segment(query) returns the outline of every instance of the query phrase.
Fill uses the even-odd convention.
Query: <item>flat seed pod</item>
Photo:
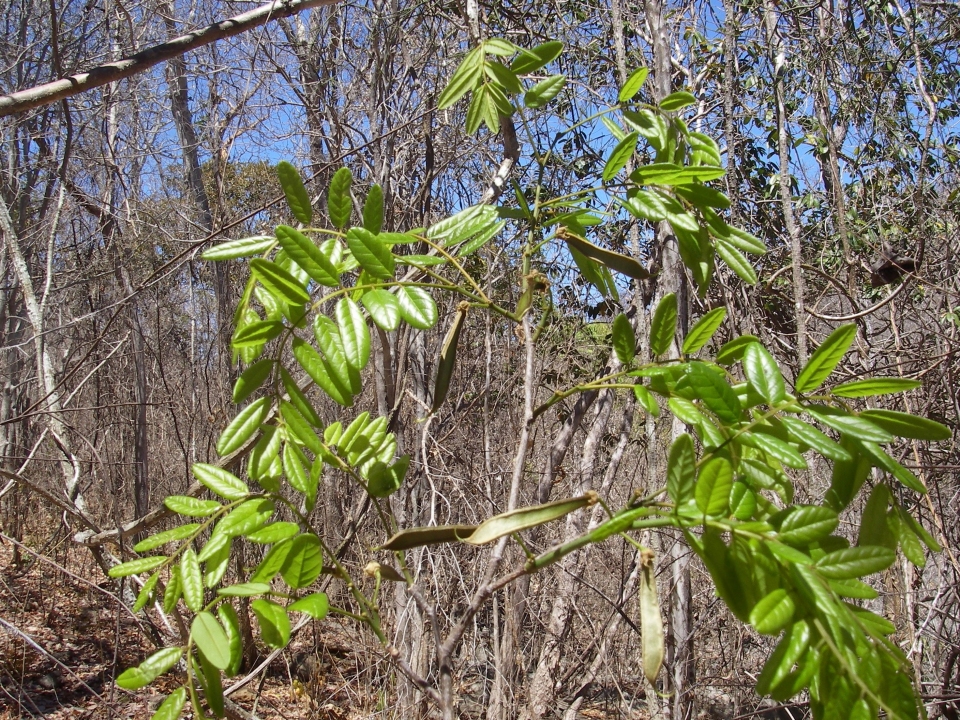
[[[654,566],[654,553],[646,549],[641,552],[641,582],[639,592],[639,606],[641,625],[642,659],[644,675],[650,683],[654,683],[659,673],[664,657],[664,634],[663,623],[658,599]]]
[[[469,306],[467,302],[460,302],[454,320],[450,327],[443,343],[437,368],[437,374],[434,389],[434,397],[431,412],[435,413],[442,405],[447,395],[452,374],[455,366],[458,341]]]

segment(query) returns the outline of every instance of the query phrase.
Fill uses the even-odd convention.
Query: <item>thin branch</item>
[[[52,82],[19,91],[0,97],[0,117],[21,113],[31,109],[44,106],[94,88],[132,76],[162,62],[221,39],[232,37],[264,24],[270,20],[288,17],[310,8],[333,4],[337,0],[275,0],[255,9],[175,38],[167,42],[148,48],[126,58],[99,66],[87,72],[78,73]]]

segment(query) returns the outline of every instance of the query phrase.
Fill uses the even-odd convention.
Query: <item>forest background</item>
[[[960,12],[953,3],[613,3],[607,4],[344,3],[305,10],[60,102],[5,116],[0,176],[0,378],[0,517],[4,546],[2,707],[14,717],[43,714],[52,697],[63,707],[95,697],[102,713],[136,701],[111,689],[111,679],[152,645],[149,623],[126,626],[125,595],[99,573],[131,551],[109,530],[149,514],[166,495],[188,490],[193,462],[214,462],[218,434],[237,411],[230,395],[239,370],[229,346],[244,266],[199,260],[207,241],[258,235],[290,219],[273,166],[282,159],[294,160],[320,200],[339,166],[351,167],[356,185],[383,187],[385,230],[425,227],[484,198],[515,207],[511,182],[522,190],[536,181],[521,132],[520,162],[500,135],[463,132],[465,104],[437,111],[438,97],[476,39],[501,36],[524,48],[557,38],[568,48],[556,63],[567,85],[529,131],[541,144],[612,102],[634,67],[651,68],[641,96],[656,101],[675,89],[692,92],[697,103],[682,113],[690,128],[715,137],[723,148],[730,221],[763,239],[769,252],[754,263],[760,283],[747,285],[722,266],[705,297],[686,293],[683,327],[715,307],[728,309],[715,344],[748,332],[763,340],[790,379],[833,328],[854,321],[859,332],[838,379],[890,374],[924,383],[890,405],[958,428],[957,333],[960,328],[957,217]],[[497,593],[467,629],[454,665],[462,712],[469,716],[676,717],[748,715],[761,705],[751,688],[772,644],[729,616],[687,547],[669,533],[654,541],[667,626],[666,700],[643,687],[635,605],[641,562],[628,543],[597,546],[572,563]],[[427,423],[440,345],[458,306],[449,299],[433,332],[403,327],[375,342],[375,380],[357,406],[392,417],[399,446],[412,455],[410,475],[390,506],[401,526],[476,522],[507,507],[511,466],[524,423],[521,397],[529,382],[522,337],[495,316],[467,315],[447,404]],[[918,568],[903,559],[879,577],[877,609],[895,621],[932,717],[956,717],[958,660],[957,447],[903,442],[896,457],[930,488],[929,499],[902,498],[945,549]],[[1,91],[13,92],[121,58],[249,8],[241,3],[44,3],[4,2]],[[576,495],[595,487],[613,498],[662,485],[671,431],[628,397],[594,392],[541,415],[531,433],[521,506]],[[286,686],[300,667],[304,713],[428,717],[431,703],[387,663],[378,644],[341,618],[326,621],[287,658]],[[617,312],[648,315],[665,290],[657,277],[619,285],[620,306],[600,297],[564,252],[539,258],[554,300],[534,357],[533,387],[543,391],[598,376],[608,361],[602,350]],[[330,538],[352,538],[341,560],[362,569],[384,539],[366,514],[365,493],[330,481],[322,485],[315,511]],[[75,582],[68,573],[100,583],[82,590],[84,618],[103,618],[101,660],[82,671],[47,632],[72,614],[42,584]],[[453,616],[484,568],[472,550],[422,550],[415,559],[437,608]],[[585,124],[552,149],[547,182],[556,195],[579,184],[615,145],[599,120]],[[421,676],[431,674],[433,616],[399,583],[386,605],[397,648]],[[520,236],[510,223],[483,255],[484,277],[497,291],[521,300]],[[661,258],[654,237],[622,212],[597,241],[655,267]],[[341,684],[317,681],[319,673],[330,646],[351,648],[350,671]],[[821,496],[829,479],[815,465],[797,477],[799,495]],[[40,599],[20,580],[39,574]]]

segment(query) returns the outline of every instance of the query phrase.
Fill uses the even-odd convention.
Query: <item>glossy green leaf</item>
[[[363,228],[355,227],[347,232],[346,239],[347,245],[351,252],[362,268],[375,278],[385,280],[391,279],[395,272],[395,260],[390,250],[378,236]]]
[[[834,592],[841,597],[869,600],[876,599],[878,595],[877,591],[867,584],[861,581],[853,579],[848,579],[844,580],[829,580],[829,586]]]
[[[475,88],[478,83],[482,80],[484,59],[482,46],[478,46],[469,52],[454,73],[437,102],[437,109],[442,110],[450,107],[466,94]]]
[[[398,289],[396,298],[401,316],[408,324],[417,329],[426,330],[431,328],[437,323],[438,317],[437,306],[430,294],[425,289],[414,286],[405,286]]]
[[[129,690],[136,690],[144,687],[173,667],[182,656],[184,650],[180,647],[168,647],[155,652],[143,661],[138,667],[129,669],[116,678],[116,683],[119,687]]]
[[[277,166],[277,173],[288,205],[292,213],[297,220],[305,225],[309,225],[312,221],[312,208],[308,194],[298,171],[292,164],[286,161],[280,161]]]
[[[376,234],[381,233],[384,216],[383,190],[379,184],[373,184],[369,190],[362,209],[362,223],[364,228],[372,233]]]
[[[655,163],[637,168],[630,176],[639,185],[683,185],[698,181],[705,182],[723,177],[725,171],[722,167],[705,165],[697,166],[683,166],[671,163]]]
[[[350,297],[343,297],[337,303],[335,312],[346,359],[349,364],[358,370],[362,370],[366,365],[370,357],[371,341],[365,318],[359,306]]]
[[[328,211],[331,223],[338,229],[343,229],[349,225],[353,209],[353,204],[350,192],[352,181],[352,173],[348,168],[342,167],[336,172],[331,180],[328,192]]]
[[[768,455],[788,467],[799,469],[806,469],[807,464],[802,455],[791,445],[772,435],[759,432],[741,434],[741,441],[748,445],[764,451]]]
[[[162,565],[166,562],[167,556],[151,556],[128,561],[111,567],[108,572],[109,576],[113,578],[120,578],[153,570]]]
[[[352,397],[349,388],[345,387],[327,363],[311,345],[294,336],[292,343],[292,351],[295,358],[300,365],[317,385],[322,390],[335,401],[346,408],[352,405]]]
[[[248,257],[264,253],[276,244],[276,238],[269,236],[255,236],[246,238],[224,242],[210,248],[200,255],[201,260],[218,261]]]
[[[217,525],[216,532],[231,537],[245,535],[260,529],[269,521],[276,509],[273,501],[267,498],[253,498],[240,504],[220,521]]]
[[[544,107],[562,91],[566,84],[566,76],[558,74],[549,76],[537,83],[524,94],[524,104],[527,108],[536,109]]]
[[[656,356],[666,355],[675,337],[678,313],[677,306],[677,299],[675,293],[669,293],[660,300],[654,312],[650,327],[650,350]]]
[[[267,342],[279,336],[286,327],[282,322],[274,320],[267,321],[255,321],[239,326],[231,339],[231,345],[236,349],[260,347]]]
[[[260,388],[272,370],[274,365],[273,359],[265,359],[257,362],[247,368],[239,377],[234,385],[232,397],[234,403],[239,404],[243,402],[254,392]]]
[[[678,91],[670,94],[660,101],[659,105],[661,109],[668,112],[675,111],[696,103],[696,97],[690,93],[685,91]]]
[[[521,49],[519,55],[513,62],[510,69],[517,74],[528,74],[540,69],[559,56],[563,49],[563,43],[558,41],[548,41],[528,50]]]
[[[558,228],[557,235],[571,247],[575,249],[585,256],[611,269],[635,279],[646,279],[651,275],[636,259],[600,247],[573,233],[565,228]]]
[[[228,597],[249,597],[268,593],[272,589],[268,583],[256,582],[249,582],[232,585],[218,589],[218,595]]]
[[[171,542],[184,539],[193,534],[201,525],[194,523],[179,526],[156,534],[148,537],[136,544],[133,549],[138,553],[142,553],[160,547],[165,544]]]
[[[232,605],[225,601],[217,607],[217,616],[228,640],[230,659],[229,665],[225,670],[226,676],[231,677],[239,672],[243,660],[242,651],[242,636],[239,618]]]
[[[605,183],[609,183],[626,165],[635,152],[639,137],[639,133],[635,131],[630,133],[621,141],[615,146],[602,171],[602,178]]]
[[[806,411],[821,423],[833,429],[857,439],[872,442],[878,442],[882,443],[889,442],[893,439],[892,435],[872,422],[855,415],[848,415],[845,411],[835,408],[830,408],[823,406],[806,406]]]
[[[751,519],[754,515],[758,506],[756,494],[745,483],[737,481],[733,483],[729,501],[731,514],[737,519],[744,521]]]
[[[823,577],[830,579],[857,579],[884,570],[896,560],[896,553],[889,548],[877,546],[864,545],[840,550],[827,554],[816,563],[817,569]]]
[[[852,456],[848,450],[812,426],[794,417],[788,416],[782,416],[779,421],[786,427],[792,438],[811,447],[825,457],[838,461],[852,461]]]
[[[312,534],[302,534],[293,539],[280,572],[287,585],[296,589],[306,587],[313,583],[319,575],[323,566],[321,543],[318,537]]]
[[[221,672],[207,660],[201,652],[191,658],[193,669],[193,675],[197,679],[211,713],[217,718],[225,718],[224,699]]]
[[[172,612],[182,594],[182,588],[181,571],[179,565],[174,565],[171,569],[171,573],[164,590],[163,603],[164,612],[168,614]]]
[[[932,441],[941,441],[950,439],[952,435],[951,430],[946,426],[930,419],[897,411],[881,409],[868,409],[859,413],[860,417],[865,418],[874,424],[899,437]]]
[[[612,341],[615,352],[620,362],[625,365],[629,365],[632,363],[636,353],[636,337],[632,326],[628,318],[622,313],[617,315],[612,324]]]
[[[187,691],[185,687],[180,687],[170,694],[160,705],[154,714],[152,715],[151,720],[179,720],[187,698]]]
[[[214,616],[210,612],[204,611],[196,615],[191,626],[191,638],[208,662],[219,670],[226,670],[230,664],[230,643],[223,628]]]
[[[915,474],[903,466],[873,442],[861,440],[855,440],[856,445],[862,454],[874,465],[891,474],[905,486],[916,492],[924,494],[928,491]]]
[[[733,339],[724,344],[717,353],[716,362],[723,365],[731,365],[743,358],[747,347],[752,344],[761,342],[756,336],[747,334]]]
[[[321,285],[329,287],[339,287],[339,274],[334,264],[311,239],[299,231],[291,227],[281,225],[276,228],[277,240],[287,255],[315,281]]]
[[[250,261],[251,271],[258,281],[276,298],[292,305],[303,304],[310,301],[310,295],[299,280],[276,263],[260,258],[256,258]]]
[[[232,546],[231,538],[227,538],[222,544],[218,544],[216,551],[206,554],[204,558],[206,560],[203,576],[203,582],[206,588],[212,588],[219,585],[226,573],[231,556]],[[216,536],[210,538],[212,542]]]
[[[669,496],[678,507],[693,497],[696,480],[696,460],[692,437],[685,433],[678,436],[674,441],[670,450],[667,469],[667,490]]]
[[[193,474],[199,482],[213,492],[229,500],[236,500],[246,497],[249,493],[249,489],[245,483],[227,470],[213,465],[202,463],[195,463],[191,469]]]
[[[733,483],[733,477],[731,465],[725,458],[716,457],[709,460],[700,470],[696,484],[695,493],[697,507],[706,516],[716,516],[724,514],[728,508],[729,498]]]
[[[687,389],[724,423],[734,423],[740,419],[742,408],[739,400],[736,394],[724,378],[722,372],[703,363],[696,361],[689,363],[687,372],[678,385],[678,390]]]
[[[750,262],[743,256],[739,250],[726,240],[722,238],[717,238],[715,245],[716,252],[724,262],[741,280],[750,285],[756,284],[758,279],[755,270]]]
[[[682,347],[682,353],[687,354],[695,353],[708,343],[722,323],[726,316],[726,308],[718,307],[702,316],[692,327],[685,338]]]
[[[746,347],[743,359],[743,367],[748,380],[753,388],[769,406],[777,405],[785,400],[786,393],[784,381],[777,363],[767,350],[758,344],[754,343]]]
[[[285,609],[276,603],[261,598],[252,602],[251,606],[259,621],[262,639],[270,648],[279,649],[285,647],[289,641],[291,629],[289,618]]]
[[[136,600],[132,608],[132,612],[136,613],[143,609],[149,603],[154,599],[154,592],[159,581],[159,573],[153,573],[144,584],[137,596]]]
[[[621,202],[623,207],[635,217],[653,222],[658,222],[666,219],[667,215],[667,209],[662,198],[656,193],[644,190],[638,190],[634,195]]]
[[[829,376],[846,353],[856,335],[856,324],[847,324],[839,327],[833,331],[815,351],[797,377],[795,385],[797,392],[808,393],[818,388]]]
[[[326,593],[313,593],[302,598],[291,604],[287,609],[304,613],[316,620],[322,620],[327,614],[329,607],[329,601]]]
[[[832,388],[831,393],[837,396],[848,398],[870,397],[904,392],[918,388],[922,386],[921,382],[914,380],[899,378],[873,378],[843,383]]]
[[[810,641],[810,627],[806,621],[800,620],[789,627],[763,668],[757,680],[756,689],[759,694],[766,694],[786,678],[795,665],[805,654]]]
[[[640,67],[631,72],[624,83],[618,95],[618,101],[621,103],[627,102],[633,99],[641,89],[649,73],[649,69],[645,67]]]
[[[769,593],[759,601],[750,613],[750,622],[760,634],[776,635],[792,620],[796,609],[796,605],[792,597],[786,589],[780,588]]]
[[[702,210],[706,208],[714,208],[725,209],[730,207],[730,199],[723,193],[713,188],[701,184],[680,185],[673,188],[676,195],[685,199],[698,208]],[[719,160],[711,164],[719,164]]]
[[[784,519],[780,527],[778,537],[781,542],[802,547],[822,539],[830,535],[839,526],[839,519],[836,512],[828,508],[815,505],[799,506],[791,510]]]
[[[401,319],[400,305],[396,297],[388,291],[383,289],[375,289],[366,292],[361,298],[362,303],[369,313],[374,322],[382,329],[388,331],[396,330]]]
[[[357,394],[361,389],[358,372],[350,366],[348,362],[339,328],[333,320],[324,315],[316,315],[313,325],[314,337],[323,356],[325,367],[331,379],[341,390],[346,395]]]
[[[198,612],[203,608],[204,588],[197,555],[192,548],[188,548],[182,553],[180,565],[180,577],[184,601],[192,612]]]
[[[229,424],[219,437],[216,448],[219,455],[226,456],[242,447],[260,427],[270,410],[270,398],[264,397],[254,401],[240,412]]]

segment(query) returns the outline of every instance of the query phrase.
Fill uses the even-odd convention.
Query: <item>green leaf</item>
[[[529,74],[543,67],[560,55],[563,49],[563,43],[559,41],[549,41],[528,50],[521,48],[520,53],[511,65],[510,69],[517,74]],[[444,108],[438,105],[439,109]]]
[[[386,289],[373,289],[365,293],[361,298],[361,302],[370,314],[374,322],[382,329],[386,331],[396,330],[401,319],[400,305],[396,297]]]
[[[292,343],[292,350],[295,358],[300,365],[320,388],[337,403],[345,407],[352,406],[352,395],[349,388],[345,387],[337,374],[326,360],[309,344],[294,336]]]
[[[867,457],[872,464],[891,474],[905,486],[919,493],[926,494],[927,491],[923,484],[913,473],[883,451],[879,446],[872,442],[861,440],[855,440],[856,444],[861,453]]]
[[[258,430],[268,414],[270,409],[270,398],[264,397],[254,401],[240,412],[229,424],[219,437],[216,448],[219,455],[226,456],[242,447],[251,436]]]
[[[787,590],[780,588],[769,593],[759,601],[750,613],[750,622],[760,634],[776,635],[792,620],[796,609],[796,604]]]
[[[859,415],[894,435],[905,438],[934,441],[950,440],[952,433],[948,427],[938,422],[926,418],[892,410],[876,409],[863,410]]]
[[[743,361],[744,370],[750,384],[769,406],[777,405],[785,400],[785,388],[784,381],[777,363],[767,350],[757,343],[746,346]]]
[[[383,192],[380,184],[374,184],[370,189],[365,200],[362,212],[362,224],[365,229],[375,234],[381,233],[384,215],[383,198]]]
[[[328,192],[328,211],[331,223],[338,229],[342,229],[349,225],[353,209],[352,199],[350,192],[352,180],[352,174],[349,168],[343,167],[336,172],[331,180]]]
[[[147,658],[137,668],[130,668],[117,677],[116,683],[119,687],[129,690],[136,690],[146,686],[158,677],[166,672],[176,664],[182,656],[183,652],[182,647],[169,647],[158,651]]]
[[[746,334],[733,339],[724,344],[717,353],[716,362],[723,365],[731,365],[743,358],[747,347],[751,344],[760,342],[759,338],[753,335]]]
[[[276,298],[292,305],[304,304],[310,301],[310,295],[298,279],[274,262],[260,258],[255,258],[249,262],[253,276]]]
[[[806,469],[807,464],[802,455],[791,445],[772,435],[760,432],[753,432],[740,435],[743,443],[761,450],[781,463],[789,467],[797,469]]]
[[[239,672],[243,658],[242,653],[242,636],[239,618],[232,605],[225,601],[217,607],[217,615],[228,639],[230,651],[230,662],[224,673],[231,678]]]
[[[876,599],[879,594],[871,586],[859,580],[851,579],[845,580],[829,580],[829,586],[834,592],[841,597],[869,600]]]
[[[621,203],[626,210],[639,219],[644,219],[654,222],[659,222],[667,218],[667,209],[663,200],[658,194],[644,190],[637,190],[635,194]]]
[[[237,584],[218,589],[218,595],[230,597],[247,597],[269,593],[272,587],[267,583],[253,582],[245,583]]]
[[[685,433],[678,436],[671,446],[668,462],[667,473],[667,488],[669,496],[676,506],[680,506],[693,497],[696,478],[696,460],[692,437]]]
[[[206,560],[203,578],[204,585],[210,589],[220,584],[226,572],[231,555],[232,545],[231,539],[227,538],[221,544],[220,537],[215,533],[197,558]],[[207,548],[215,545],[214,550],[207,552]]]
[[[649,73],[649,69],[645,67],[641,67],[636,69],[628,76],[621,89],[618,95],[618,102],[623,103],[632,100],[640,90]]]
[[[171,568],[171,574],[164,591],[163,602],[163,606],[164,612],[168,614],[172,612],[182,594],[182,583],[180,566],[176,565]]]
[[[817,569],[823,577],[830,579],[857,579],[884,570],[896,560],[896,553],[892,550],[885,547],[865,545],[843,549],[827,554],[816,563]]]
[[[454,73],[438,100],[437,109],[442,110],[452,106],[468,92],[474,89],[482,79],[483,75],[484,56],[482,46],[478,46],[469,52]]]
[[[708,343],[722,323],[726,316],[726,308],[718,307],[702,316],[692,327],[683,342],[682,351],[685,355],[695,353]]]
[[[396,299],[398,303],[401,316],[408,324],[417,329],[426,330],[431,328],[437,323],[438,317],[437,307],[433,299],[427,290],[414,286],[405,286],[398,288]]]
[[[294,538],[280,571],[287,585],[295,589],[306,587],[313,583],[319,575],[323,567],[321,543],[318,537],[312,534],[303,534]]]
[[[725,171],[722,167],[705,165],[699,166],[682,166],[671,163],[655,163],[638,168],[631,174],[631,178],[639,185],[685,185],[696,181],[705,182],[723,177]]]
[[[630,133],[621,141],[617,145],[612,152],[604,167],[602,174],[603,181],[606,183],[610,182],[626,165],[635,152],[639,136],[638,132],[635,131]]]
[[[832,388],[832,394],[839,397],[849,398],[870,397],[904,392],[918,388],[922,386],[921,382],[914,380],[899,378],[873,378],[843,383]]]
[[[246,238],[224,242],[212,247],[201,254],[200,259],[211,261],[219,261],[253,256],[262,254],[274,246],[276,239],[271,236],[255,236]]]
[[[685,199],[695,206],[699,209],[712,208],[727,209],[730,205],[730,200],[725,194],[713,188],[700,184],[693,184],[689,185],[676,186],[673,191],[679,196]],[[716,164],[720,164],[718,159]]]
[[[216,533],[230,537],[241,536],[260,529],[267,523],[276,509],[273,500],[261,497],[248,500],[237,506],[218,523]]]
[[[217,620],[210,612],[202,611],[197,614],[191,626],[191,638],[207,661],[217,669],[224,670],[230,666],[230,643],[223,628]]]
[[[558,227],[557,236],[566,242],[568,246],[575,249],[585,256],[620,273],[624,274],[635,279],[645,279],[650,277],[649,272],[634,258],[604,249],[573,233],[568,228]]]
[[[727,510],[733,482],[732,468],[726,458],[716,457],[710,460],[701,468],[696,485],[695,494],[697,507],[704,515],[711,516],[723,515]]]
[[[730,243],[722,238],[717,238],[715,248],[717,253],[725,263],[741,280],[750,285],[756,284],[758,279],[755,271],[751,263]]]
[[[348,396],[359,393],[362,389],[359,373],[356,369],[352,368],[347,361],[342,338],[337,324],[327,316],[318,314],[314,320],[313,329],[316,340],[324,358],[326,369],[330,374],[331,380],[338,384],[344,393]]]
[[[232,398],[234,403],[239,404],[245,400],[260,387],[269,375],[274,365],[273,359],[265,359],[255,363],[247,368],[239,377],[234,385]]]
[[[187,548],[182,555],[180,565],[180,575],[184,600],[190,610],[194,612],[199,612],[203,606],[204,589],[197,556],[192,548]]]
[[[277,166],[277,173],[289,207],[292,213],[297,220],[305,225],[309,225],[312,221],[312,208],[309,197],[298,171],[292,164],[286,161],[280,161]]]
[[[285,647],[289,641],[291,629],[289,618],[285,609],[277,603],[262,599],[252,601],[251,606],[259,621],[263,642],[272,648],[277,649]]]
[[[848,450],[812,426],[796,418],[788,416],[782,416],[779,420],[787,429],[793,438],[813,448],[823,456],[836,461],[846,462],[851,461],[852,457]]]
[[[524,104],[527,108],[536,109],[544,107],[562,91],[566,83],[566,76],[558,74],[547,77],[536,84],[524,94]]]
[[[733,483],[729,502],[732,515],[739,520],[746,521],[753,517],[757,507],[757,499],[755,494],[745,483],[737,481]]]
[[[187,698],[187,691],[185,687],[180,687],[169,695],[160,705],[156,711],[152,716],[151,720],[176,720],[180,717]]]
[[[696,103],[696,97],[690,93],[685,91],[678,91],[670,94],[660,101],[659,106],[663,111],[670,112],[675,111]]]
[[[628,319],[623,313],[619,313],[612,323],[612,341],[615,352],[620,362],[625,365],[629,365],[633,362],[636,351],[636,339],[633,328]]]
[[[469,306],[467,303],[461,303],[455,314],[454,320],[448,330],[442,345],[439,359],[437,364],[437,368],[431,412],[436,413],[445,401],[456,362],[456,358],[459,339]]]
[[[720,420],[725,423],[733,423],[739,421],[742,411],[739,399],[734,391],[724,378],[722,372],[698,361],[693,361],[688,364],[687,372],[677,386],[678,391],[689,389],[693,397],[701,401]]]
[[[287,609],[304,613],[316,620],[322,620],[327,614],[329,607],[328,596],[324,593],[314,593],[298,600],[291,604]]]
[[[270,544],[278,542],[286,538],[292,537],[300,532],[299,526],[295,523],[286,521],[278,521],[267,525],[259,530],[246,536],[249,541],[261,544]]]
[[[191,469],[193,474],[199,482],[213,492],[229,500],[237,500],[246,497],[249,493],[249,489],[246,484],[234,475],[226,470],[216,466],[203,463],[195,463]]]
[[[285,327],[282,322],[274,320],[256,321],[243,324],[238,327],[231,340],[231,345],[237,349],[261,346],[281,334]]]
[[[357,303],[348,297],[343,297],[337,303],[335,312],[346,359],[350,365],[358,370],[362,370],[366,365],[370,356],[371,341],[365,318]]]
[[[880,546],[891,548],[895,546],[895,539],[887,522],[888,508],[891,501],[890,491],[885,484],[877,484],[871,492],[861,517],[861,522],[857,541],[859,546]]]
[[[796,391],[802,393],[809,393],[818,388],[829,376],[846,353],[856,335],[856,324],[850,324],[841,326],[834,330],[812,355],[803,369],[797,377],[795,385]]]
[[[281,225],[276,228],[277,240],[287,255],[315,281],[321,285],[329,287],[339,287],[339,274],[334,264],[326,254],[309,238],[298,230],[287,226]]]
[[[213,666],[202,653],[198,653],[191,658],[193,669],[193,675],[198,681],[211,713],[217,718],[225,718],[224,699],[222,681],[220,670]]]
[[[143,609],[154,597],[154,591],[159,581],[159,573],[153,573],[144,584],[137,596],[136,600],[132,608],[132,612],[136,613]]]
[[[146,538],[135,545],[133,549],[138,553],[142,553],[159,547],[169,542],[185,539],[199,529],[201,525],[194,523],[190,523],[165,531],[156,534]]]
[[[669,350],[675,336],[678,315],[676,294],[670,292],[660,300],[654,312],[650,328],[650,350],[656,356],[665,355]]]
[[[781,524],[778,536],[780,541],[788,544],[802,547],[827,537],[839,526],[839,519],[836,512],[828,508],[814,505],[796,507],[789,512]]]
[[[857,416],[847,415],[844,410],[817,405],[805,407],[806,412],[823,424],[833,429],[857,439],[872,442],[889,442],[894,438],[888,432],[872,422]]]
[[[153,570],[166,562],[167,556],[152,556],[133,560],[116,565],[110,568],[108,572],[109,576],[113,578],[120,578]]]
[[[375,278],[385,280],[391,279],[395,272],[395,261],[391,252],[378,236],[363,228],[354,227],[347,232],[346,241],[349,249],[362,268]]]
[[[795,665],[804,655],[809,645],[811,632],[808,623],[804,620],[800,620],[789,627],[787,631],[764,666],[757,680],[756,689],[759,694],[768,694],[771,688],[775,687],[786,678]]]

